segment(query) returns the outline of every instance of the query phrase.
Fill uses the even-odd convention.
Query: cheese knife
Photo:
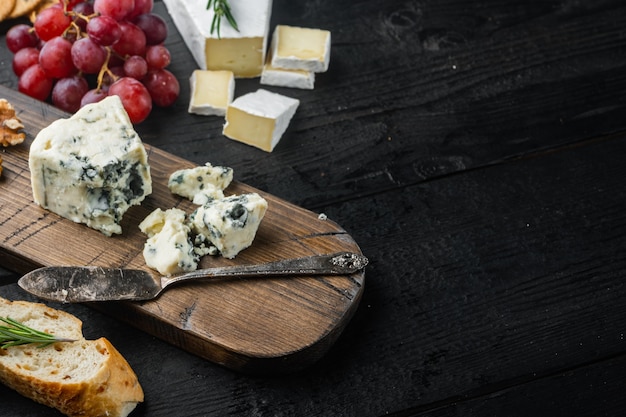
[[[363,255],[347,252],[341,252],[332,254],[311,256],[277,261],[269,263],[208,268],[171,276],[164,276],[144,270],[134,269],[109,268],[94,266],[81,267],[71,266],[55,266],[39,268],[28,273],[18,280],[18,285],[27,292],[46,300],[68,303],[125,300],[144,301],[156,298],[169,286],[189,281],[222,278],[242,278],[276,276],[339,275],[351,274],[362,270],[368,263],[368,259]]]

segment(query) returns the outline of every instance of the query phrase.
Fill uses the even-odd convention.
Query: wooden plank
[[[67,307],[84,319],[90,334],[111,336],[145,381],[148,399],[139,414],[154,417],[171,415],[172,410],[182,410],[185,415],[274,415],[278,406],[285,415],[357,416],[408,415],[453,415],[466,414],[474,407],[481,410],[532,410],[554,395],[546,410],[558,410],[557,404],[575,403],[579,395],[589,401],[582,411],[606,404],[607,416],[620,409],[615,393],[623,390],[624,336],[626,286],[622,284],[626,261],[626,214],[622,208],[626,199],[623,179],[626,172],[626,134],[561,151],[472,171],[407,188],[403,194],[392,199],[393,193],[326,206],[328,214],[342,214],[372,262],[362,302],[350,325],[330,351],[317,365],[303,372],[276,378],[256,378],[229,373],[102,317],[83,306]],[[29,401],[10,396],[14,410]],[[0,293],[15,294],[17,289],[4,287]],[[605,380],[607,385],[587,387]]]
[[[363,290],[364,273],[344,277],[309,277],[196,283],[173,288],[154,301],[142,303],[102,303],[94,306],[196,354],[235,369],[252,372],[297,370],[318,360],[339,335],[357,306]],[[194,164],[147,145],[153,181],[153,192],[142,205],[129,210],[122,221],[123,235],[108,237],[83,225],[74,223],[41,208],[32,202],[28,164],[28,145],[39,130],[64,114],[43,103],[35,101],[4,87],[0,87],[0,96],[12,102],[25,126],[29,138],[24,144],[7,150],[3,155],[4,172],[0,184],[0,208],[6,216],[0,221],[0,236],[3,266],[22,272],[38,266],[67,264],[146,268],[142,253],[146,237],[138,229],[138,225],[153,209],[177,207],[191,213],[195,207],[190,202],[172,195],[167,187],[167,180],[172,171]],[[346,250],[359,252],[358,244],[338,225],[313,213],[241,183],[234,183],[226,191],[227,195],[257,191],[268,200],[269,207],[252,247],[239,254],[235,260],[213,257],[204,257],[199,267],[265,262],[279,259]]]
[[[203,163],[207,154],[217,163],[227,164],[239,172],[241,181],[305,208],[315,209],[329,203],[417,183],[444,175],[490,164],[540,150],[551,149],[593,137],[626,129],[624,97],[626,93],[626,64],[619,56],[626,47],[626,37],[622,29],[626,8],[621,0],[609,0],[588,5],[552,2],[531,4],[523,0],[474,2],[454,1],[416,6],[413,0],[363,1],[356,6],[342,3],[321,7],[312,2],[301,5],[279,0],[273,6],[272,23],[315,25],[332,31],[333,41],[329,72],[317,75],[314,91],[262,86],[257,79],[237,79],[235,96],[263,87],[300,100],[301,104],[285,135],[272,155],[230,140],[222,136],[223,118],[188,115],[189,77],[196,65],[161,2],[157,2],[154,11],[164,17],[170,30],[166,43],[172,54],[170,69],[180,82],[181,97],[172,108],[155,108],[149,121],[136,127],[145,142],[195,163]],[[0,84],[17,89],[17,80],[10,68],[12,53],[0,47]]]
[[[623,23],[626,18],[626,5],[621,0],[611,0],[595,3],[506,1],[452,1],[416,5],[413,0],[369,1],[318,6],[314,1],[299,5],[280,0],[274,2],[273,23],[315,25],[332,31],[333,43],[329,72],[317,75],[314,91],[281,88],[269,88],[302,101],[286,134],[272,154],[246,148],[223,137],[222,120],[186,114],[187,99],[180,100],[172,109],[156,109],[151,123],[138,127],[149,144],[200,163],[204,155],[212,155],[236,168],[242,175],[242,181],[312,210],[334,202],[406,186],[464,170],[484,166],[537,151],[556,148],[593,137],[626,129],[626,120],[620,116],[626,112],[626,63],[620,56],[626,45]],[[181,97],[189,97],[190,56],[173,25],[167,41],[173,54],[171,69],[181,81]],[[262,87],[257,80],[236,80],[236,95]],[[181,123],[168,123],[167,114],[176,113]]]

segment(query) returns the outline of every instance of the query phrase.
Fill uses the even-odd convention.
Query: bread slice
[[[82,322],[71,314],[48,307],[43,304],[23,301],[9,301],[0,297],[0,317],[9,317],[29,327],[61,337],[76,340],[72,342],[59,342],[43,347],[31,344],[0,349],[0,381],[21,394],[33,400],[56,409],[67,416],[96,417],[124,417],[134,410],[138,403],[143,401],[144,395],[136,375],[128,363],[106,338],[94,340],[86,340],[82,333]]]

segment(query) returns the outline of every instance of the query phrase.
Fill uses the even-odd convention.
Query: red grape
[[[106,61],[107,53],[105,48],[95,43],[90,37],[78,39],[71,47],[71,56],[74,66],[79,70],[87,74],[94,74],[98,73]]]
[[[119,96],[126,111],[132,123],[139,123],[146,119],[152,109],[152,102],[151,97],[147,89],[141,82],[129,77],[122,77],[110,86],[109,91],[109,95],[115,95]]]
[[[18,24],[9,29],[6,34],[6,43],[9,50],[14,53],[26,47],[35,47],[39,44],[39,39],[30,26],[23,24]]]
[[[145,14],[142,14],[133,19],[133,23],[139,27],[145,33],[147,45],[155,45],[164,42],[167,37],[168,33],[167,25],[163,18],[153,13],[149,13]]]
[[[143,81],[155,104],[161,107],[167,107],[173,104],[179,96],[180,90],[180,86],[175,76],[167,70],[163,69],[158,69],[156,70],[150,70]]]
[[[76,69],[73,64],[71,55],[72,43],[61,37],[55,37],[44,44],[40,52],[39,63],[46,73],[51,78],[62,78],[67,77],[75,73]]]
[[[122,34],[122,30],[119,25],[118,22],[109,16],[98,16],[91,19],[87,25],[86,29],[87,33],[92,40],[102,46],[110,46],[119,40]]]
[[[117,80],[125,76],[125,72],[124,71],[123,66],[114,66],[108,68],[108,71],[104,74],[101,87],[106,89]]]
[[[152,11],[154,0],[135,0],[135,4],[134,9],[126,18],[127,20],[131,20],[137,16],[141,14],[149,13]]]
[[[94,10],[102,15],[110,16],[116,20],[121,21],[134,10],[135,6],[135,0],[94,0]]]
[[[137,26],[129,22],[119,22],[122,33],[120,38],[112,47],[115,52],[122,56],[137,55],[144,55],[146,47],[146,38],[144,32]]]
[[[17,24],[7,31],[5,37],[8,49],[14,54],[12,63],[13,71],[18,77],[18,87],[21,92],[42,101],[50,99],[55,106],[67,112],[74,112],[84,105],[97,102],[110,95],[119,96],[132,123],[140,123],[149,115],[154,105],[166,107],[174,104],[180,93],[180,85],[174,75],[165,69],[171,63],[171,54],[163,44],[168,34],[167,24],[163,18],[152,12],[155,0],[58,0],[37,14],[32,27],[25,24]]]
[[[27,47],[21,49],[14,54],[12,64],[12,68],[14,72],[18,77],[22,75],[24,71],[33,65],[38,63],[39,59],[39,49],[32,47]]]
[[[135,55],[128,58],[125,62],[123,68],[126,75],[130,77],[135,79],[140,80],[145,76],[148,70],[148,66],[144,58],[140,56]]]
[[[84,32],[88,23],[87,17],[94,13],[93,6],[89,3],[85,2],[81,2],[72,7],[74,14],[72,21],[78,26]]]
[[[88,2],[84,1],[73,6],[72,10],[77,14],[80,14],[84,16],[89,16],[93,14],[94,14],[94,9],[92,4]]]
[[[76,6],[80,5],[81,4],[86,4],[82,1],[84,0],[60,0],[64,3],[65,3],[68,10],[75,10]]]
[[[60,79],[56,82],[52,90],[52,101],[55,106],[67,112],[76,112],[80,107],[82,97],[86,94],[89,88],[85,78],[77,76]]]
[[[80,107],[90,104],[98,102],[108,96],[108,92],[103,89],[93,89],[86,92],[82,98],[80,103]]]
[[[61,8],[55,7],[49,7],[38,13],[34,23],[34,28],[39,39],[45,42],[57,36],[61,36],[66,29],[71,25],[71,18]]]
[[[155,45],[149,46],[146,50],[146,56],[145,58],[149,68],[156,69],[161,69],[166,67],[170,64],[171,60],[171,56],[169,50],[165,46],[161,45]]]
[[[23,93],[38,100],[45,101],[50,94],[53,83],[52,79],[48,77],[43,69],[39,64],[35,64],[27,69],[18,80],[18,90]]]

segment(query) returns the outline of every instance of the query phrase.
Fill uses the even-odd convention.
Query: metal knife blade
[[[30,272],[18,279],[18,285],[27,292],[43,299],[68,303],[121,300],[149,300],[155,298],[170,285],[184,281],[214,278],[273,276],[340,275],[356,273],[368,264],[368,259],[363,255],[346,252],[333,254],[320,255],[284,260],[262,264],[229,266],[204,269],[169,277],[161,276],[142,270],[132,269],[109,268],[90,266],[84,267],[62,266],[43,267]]]

